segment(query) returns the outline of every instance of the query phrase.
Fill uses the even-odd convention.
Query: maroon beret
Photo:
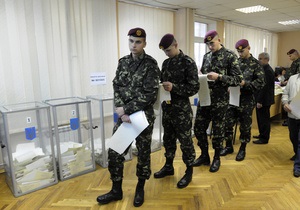
[[[236,44],[235,47],[237,50],[241,50],[249,46],[248,40],[244,39],[239,40]]]
[[[213,30],[211,30],[207,32],[204,39],[204,43],[209,42],[215,38],[215,36],[219,35],[218,34],[217,31]]]
[[[168,48],[173,42],[175,38],[174,39],[174,35],[170,34],[167,34],[163,36],[159,44],[159,48],[163,50]]]
[[[146,33],[144,29],[140,28],[134,28],[130,30],[129,29],[128,36],[139,37],[146,38]]]
[[[296,51],[298,50],[292,49],[291,50],[287,52],[287,55],[293,54],[294,52],[298,52]]]

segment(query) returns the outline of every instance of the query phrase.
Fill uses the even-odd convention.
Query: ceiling
[[[295,31],[300,30],[300,24],[286,26],[278,23],[279,21],[296,20],[300,20],[300,0],[130,0],[128,1],[123,1],[121,2],[136,3],[161,8],[174,9],[174,10],[182,8],[191,8],[195,9],[195,13],[201,17],[206,18],[229,21],[240,24],[257,28],[259,28],[273,32]],[[269,10],[264,12],[255,13],[249,14],[245,14],[237,11],[234,9],[252,6],[256,6],[257,5],[261,5],[269,8]]]

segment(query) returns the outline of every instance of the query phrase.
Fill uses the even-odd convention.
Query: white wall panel
[[[145,49],[146,53],[150,55],[156,59],[159,64],[159,67],[161,67],[162,62],[167,58],[163,51],[159,49],[159,44],[161,37],[167,33],[174,33],[174,12],[165,10],[152,8],[141,6],[125,3],[119,3],[118,6],[119,40],[120,58],[130,53],[128,46],[128,32],[131,28],[140,27],[146,30],[147,38],[147,45]]]

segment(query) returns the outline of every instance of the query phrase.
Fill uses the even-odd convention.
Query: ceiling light
[[[234,9],[237,11],[244,13],[252,13],[266,11],[270,9],[261,5],[257,5],[257,6],[246,7],[244,8]]]
[[[280,23],[278,24],[287,25],[300,24],[300,20],[299,19],[297,20],[281,21],[277,23]]]

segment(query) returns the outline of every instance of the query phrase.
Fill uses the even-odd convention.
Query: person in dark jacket
[[[254,141],[253,142],[253,143],[258,144],[267,144],[269,141],[271,128],[270,115],[270,109],[271,105],[275,103],[274,100],[274,94],[275,84],[274,79],[275,81],[275,75],[274,71],[270,65],[269,64],[269,54],[265,52],[261,53],[260,52],[258,59],[261,64],[263,67],[265,74],[265,79],[266,83],[264,87],[256,94],[256,110],[257,122],[259,131],[259,135],[253,137],[258,139]]]

